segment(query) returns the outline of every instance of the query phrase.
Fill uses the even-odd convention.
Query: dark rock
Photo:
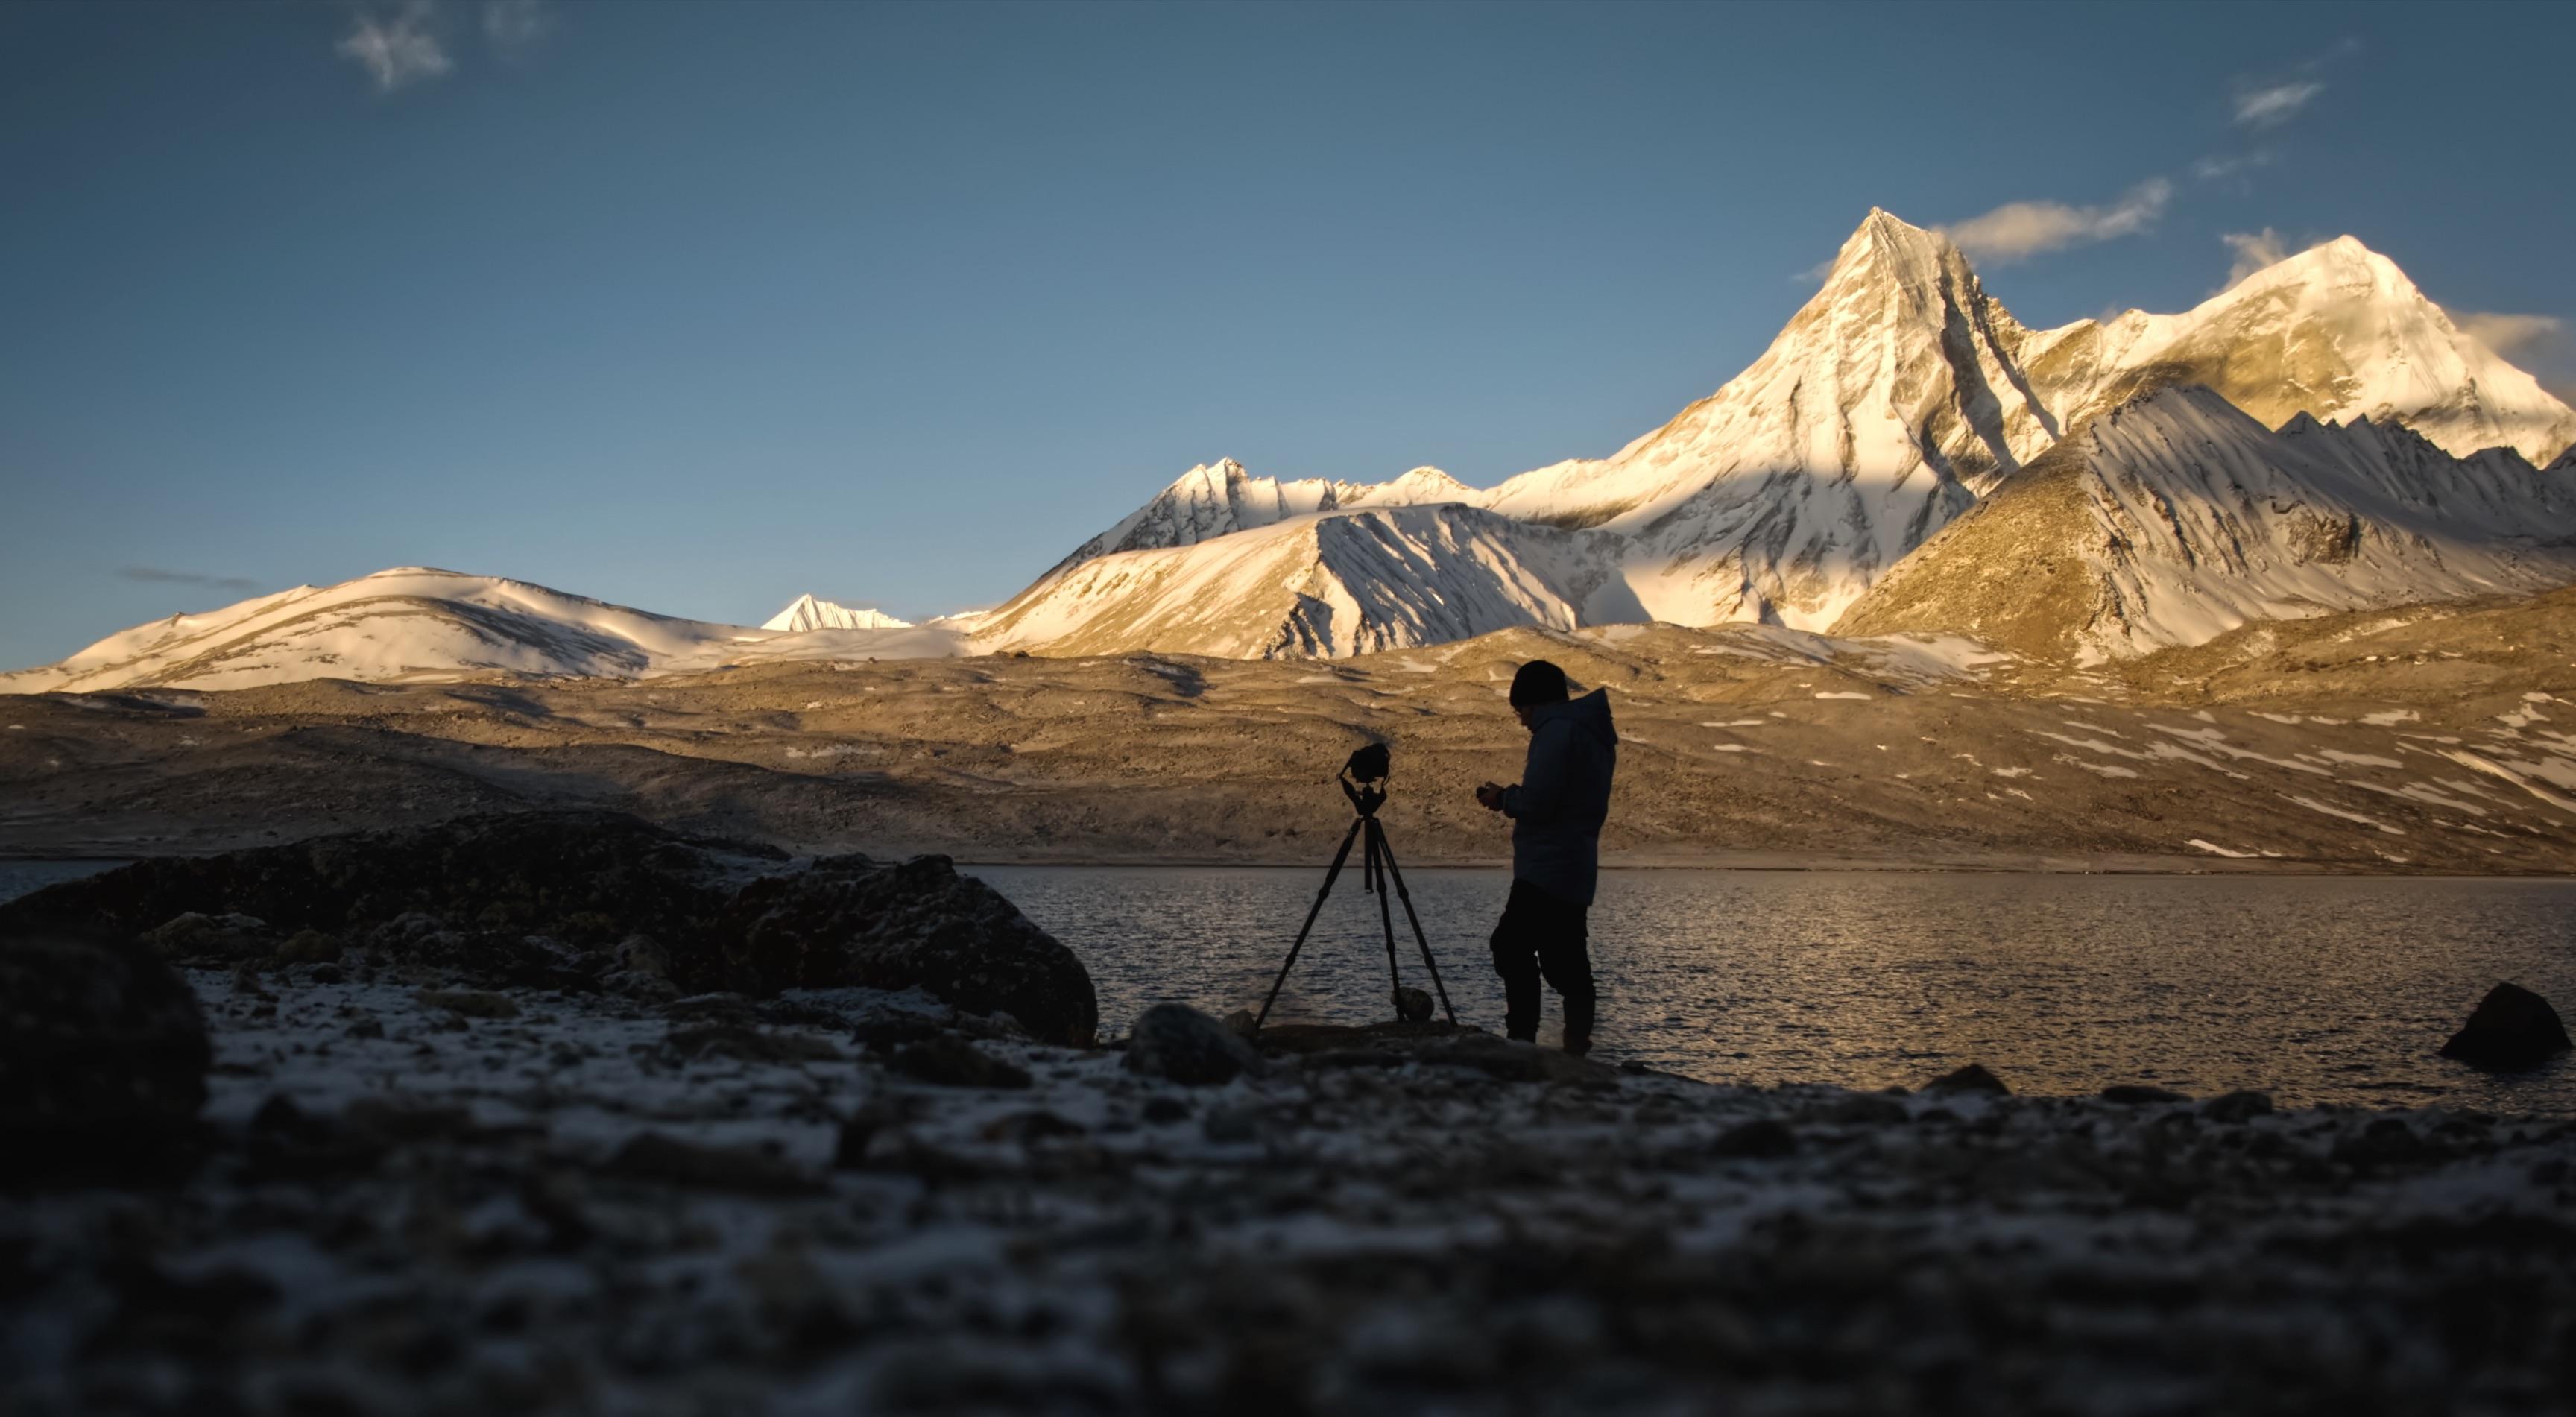
[[[1030,1074],[1018,1066],[991,1056],[967,1040],[951,1035],[942,1035],[901,1047],[888,1063],[893,1070],[917,1080],[944,1086],[996,1089],[1026,1089],[1033,1083]]]
[[[1426,1023],[1434,1016],[1435,1000],[1429,992],[1418,988],[1406,986],[1395,989],[1393,1000],[1399,1020],[1412,1023]]]
[[[2274,1111],[2274,1103],[2268,1095],[2257,1091],[2237,1090],[2210,1100],[2199,1107],[2200,1115],[2212,1121],[2231,1124],[2241,1123],[2255,1116],[2268,1115]]]
[[[923,856],[889,868],[856,855],[818,861],[805,872],[754,880],[733,899],[719,924],[722,957],[687,952],[673,961],[673,979],[684,988],[732,987],[763,995],[787,988],[861,987],[895,991],[918,987],[965,1011],[1009,1015],[1041,1041],[1087,1047],[1095,1040],[1098,1000],[1081,961],[981,881],[958,874],[946,857]]]
[[[345,1128],[336,1120],[309,1113],[284,1094],[271,1095],[251,1117],[246,1148],[251,1175],[261,1180],[320,1180],[372,1169],[382,1158],[386,1147],[380,1140]]]
[[[837,1062],[845,1059],[839,1048],[828,1040],[801,1033],[769,1032],[727,1024],[714,1024],[672,1029],[665,1039],[664,1050],[667,1055],[686,1061],[717,1056],[761,1063]]]
[[[837,1169],[854,1169],[865,1165],[870,1147],[874,1140],[898,1122],[899,1118],[888,1108],[870,1106],[843,1120],[838,1128],[833,1166]]]
[[[2461,1029],[2446,1042],[2439,1054],[2488,1071],[2521,1071],[2534,1068],[2554,1057],[2571,1051],[2571,1039],[2554,1008],[2539,995],[2510,982],[2497,984],[2480,1002]]]
[[[760,850],[692,843],[630,815],[574,809],[469,817],[424,827],[334,836],[201,858],[157,858],[41,890],[0,906],[0,926],[54,922],[128,938],[187,912],[252,915],[286,935],[305,930],[337,933],[419,915],[431,923],[371,944],[418,942],[444,934],[461,957],[427,963],[547,972],[544,961],[521,958],[518,942],[529,934],[600,950],[630,933],[659,932],[667,938],[714,919],[731,895],[726,869]],[[500,982],[543,984],[545,979],[509,979]]]
[[[1558,1084],[1593,1090],[1615,1089],[1620,1074],[1614,1067],[1582,1057],[1471,1031],[1451,1031],[1444,1025],[1391,1025],[1379,1030],[1335,1030],[1334,1034],[1356,1046],[1329,1047],[1306,1056],[1308,1068],[1397,1067],[1412,1063],[1474,1070],[1498,1081]],[[1396,1031],[1410,1028],[1424,1029],[1414,1035]],[[1265,1031],[1264,1042],[1273,1041]]]
[[[1147,1009],[1135,1020],[1123,1063],[1128,1071],[1187,1085],[1220,1085],[1259,1065],[1258,1055],[1251,1045],[1220,1022],[1182,1003],[1162,1003]]]
[[[1003,1115],[986,1124],[979,1134],[985,1141],[1015,1141],[1025,1143],[1086,1135],[1085,1128],[1050,1111],[1033,1109]]]
[[[41,1170],[56,1160],[82,1162],[154,1154],[190,1125],[205,1100],[211,1049],[194,995],[176,971],[144,947],[68,939],[20,938],[0,942],[0,1159],[0,1170]]]
[[[1968,1094],[2009,1095],[2010,1089],[1997,1077],[1982,1065],[1972,1063],[1925,1084],[1921,1090],[1928,1094]]]
[[[1781,1157],[1793,1154],[1797,1148],[1796,1136],[1789,1127],[1774,1119],[1762,1118],[1740,1124],[1721,1134],[1711,1146],[1710,1155],[1723,1159],[1756,1159]]]
[[[668,1002],[661,1009],[662,1015],[676,1024],[686,1022],[717,1023],[749,1028],[759,1021],[758,1013],[743,995],[729,991],[693,995]]]
[[[502,1020],[520,1017],[520,1009],[514,1000],[503,994],[469,990],[421,990],[415,996],[415,1001],[425,1008],[442,1009],[461,1017]]]
[[[1220,1108],[1207,1113],[1202,1121],[1201,1129],[1204,1139],[1216,1144],[1238,1144],[1256,1141],[1261,1131],[1259,1113],[1249,1108]]]
[[[2116,1104],[2132,1106],[2183,1103],[2191,1101],[2186,1094],[2150,1085],[2123,1084],[2106,1087],[2100,1093],[2102,1100]]]
[[[1165,1095],[1160,1095],[1147,1099],[1142,1110],[1144,1122],[1157,1125],[1165,1125],[1185,1120],[1191,1115],[1191,1107],[1177,1098]]]
[[[2331,1159],[2343,1163],[2362,1166],[2420,1163],[2440,1159],[2444,1151],[2427,1141],[2406,1122],[2395,1117],[2382,1117],[2367,1124],[2359,1133],[2343,1138],[2332,1148]]]
[[[236,913],[211,914],[189,910],[140,935],[140,940],[164,958],[240,960],[268,955],[277,943],[277,935],[265,921],[251,915]]]
[[[1256,1036],[1258,1017],[1251,1009],[1238,1009],[1229,1013],[1223,1021],[1226,1028],[1237,1036],[1250,1039]]]
[[[767,996],[789,988],[921,989],[972,1015],[1007,1015],[1040,1040],[1088,1047],[1097,1028],[1097,997],[1081,962],[987,886],[934,856],[889,866],[846,855],[790,872],[780,851],[679,836],[627,814],[575,809],[460,818],[425,827],[343,835],[210,857],[152,859],[0,903],[0,936],[41,930],[124,941],[152,932],[156,947],[191,956],[266,958],[287,935],[290,960],[320,960],[354,943],[375,966],[415,970],[480,986],[614,991],[642,999],[717,989]]]
[[[307,929],[298,932],[277,947],[274,958],[281,964],[315,964],[336,961],[344,954],[345,946],[339,938],[318,930]]]
[[[758,1150],[698,1144],[647,1131],[628,1140],[607,1161],[602,1169],[615,1176],[697,1188],[758,1194],[802,1194],[820,1189],[818,1181],[782,1158]]]
[[[412,1096],[371,1096],[351,1102],[341,1113],[337,1124],[353,1134],[384,1144],[457,1140],[475,1131],[471,1109],[461,1105],[432,1103]]]
[[[1908,1110],[1890,1097],[1873,1094],[1854,1094],[1825,1104],[1813,1113],[1813,1119],[1834,1125],[1855,1126],[1876,1126],[1898,1124],[1908,1120]]]

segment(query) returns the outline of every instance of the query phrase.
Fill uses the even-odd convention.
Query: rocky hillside
[[[2017,654],[2085,662],[2204,642],[2250,621],[2297,619],[2329,612],[2538,589],[2576,580],[2576,485],[2501,448],[2459,460],[2403,427],[2321,424],[2303,415],[2275,434],[2208,389],[2192,385],[2143,397],[2094,419],[1912,555],[1841,618],[1837,633],[1863,635],[1932,630],[1960,631]]]
[[[799,852],[942,853],[969,860],[1318,862],[1349,819],[1328,774],[1372,738],[1394,746],[1399,789],[1386,814],[1411,863],[1502,860],[1506,835],[1465,787],[1516,775],[1526,741],[1501,696],[1515,665],[1540,654],[1613,693],[1624,742],[1606,851],[1618,863],[1863,864],[2568,873],[2576,862],[2576,590],[2248,625],[2206,644],[2074,669],[1941,636],[1838,640],[1776,627],[1531,629],[1326,663],[1154,656],[782,663],[653,680],[368,686],[321,680],[234,692],[51,696],[0,701],[0,854],[119,856],[183,853],[537,806],[615,808],[694,834],[770,840]]]

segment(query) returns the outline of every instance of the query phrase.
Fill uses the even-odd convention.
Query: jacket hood
[[[1606,745],[1615,746],[1617,739],[1606,688],[1597,688],[1590,693],[1563,703],[1540,706],[1533,711],[1533,729],[1561,720],[1572,723],[1579,732],[1587,733]]]

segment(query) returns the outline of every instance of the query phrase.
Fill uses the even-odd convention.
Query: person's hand
[[[1479,804],[1489,810],[1499,810],[1503,807],[1504,788],[1489,781],[1478,786],[1475,790],[1475,797]]]

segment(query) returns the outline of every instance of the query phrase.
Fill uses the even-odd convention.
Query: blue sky
[[[1479,485],[1561,457],[1605,454],[1737,373],[1813,288],[1806,278],[1872,206],[1986,235],[1987,286],[2031,324],[2124,308],[2183,309],[2224,284],[2237,247],[2358,234],[2453,310],[2495,314],[2516,358],[2562,388],[2576,381],[2576,199],[2564,78],[2576,6],[2176,5],[1019,6],[246,0],[244,4],[0,7],[0,665],[46,662],[133,622],[412,562],[509,575],[667,613],[754,623],[803,590],[916,615],[995,602],[1193,463],[1233,455],[1261,473],[1378,479],[1429,462]]]

